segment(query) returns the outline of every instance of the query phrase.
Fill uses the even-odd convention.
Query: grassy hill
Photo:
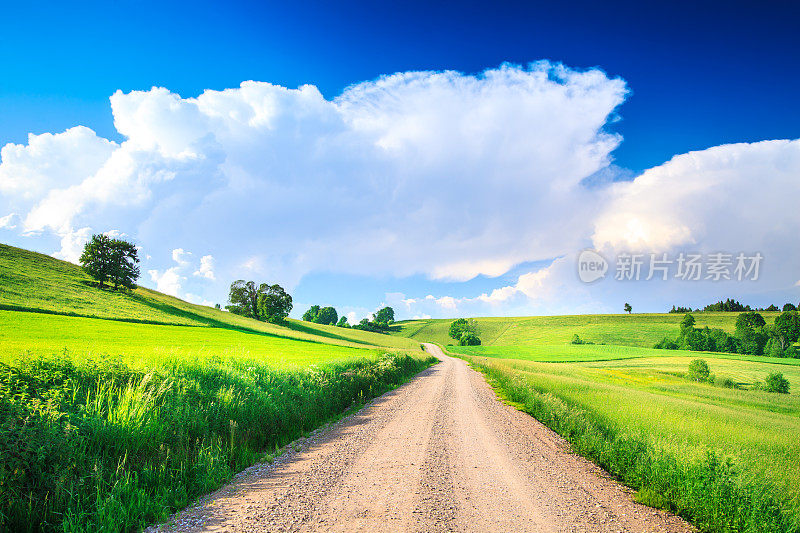
[[[161,352],[187,354],[191,351],[211,353],[221,347],[227,353],[248,354],[255,357],[286,353],[286,338],[357,348],[386,348],[416,350],[420,345],[412,340],[356,330],[326,326],[288,319],[285,326],[274,325],[188,302],[141,287],[127,293],[101,289],[76,265],[34,252],[0,244],[0,311],[0,337],[4,341],[0,347],[0,360],[27,350],[40,353],[64,350],[94,353],[135,354]],[[110,320],[117,323],[92,320],[81,321],[29,316],[30,312]],[[210,329],[200,333],[174,328],[130,326],[136,324],[206,327]],[[305,346],[304,350],[314,351],[315,347]],[[28,311],[24,314],[14,314],[9,312]],[[130,342],[141,337],[142,342]]]
[[[193,304],[142,287],[126,293],[100,289],[75,265],[21,249],[0,244],[0,488],[0,531],[134,531],[161,519],[223,483],[240,470],[277,452],[282,446],[352,407],[395,387],[434,362],[411,339],[289,320],[281,327]]]
[[[610,344],[650,348],[665,337],[675,338],[679,331],[679,324],[684,314],[659,314],[639,314],[583,315],[476,318],[482,344],[488,346],[511,346],[537,344],[557,345],[568,343],[576,333],[583,339],[599,344]],[[447,334],[452,319],[427,319],[398,322],[395,334],[424,342],[434,342],[446,345],[454,341]],[[737,313],[709,312],[693,313],[699,327],[720,328],[730,333],[734,332]],[[769,324],[779,313],[763,312],[763,316]]]

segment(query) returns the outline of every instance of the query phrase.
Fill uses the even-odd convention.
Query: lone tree
[[[449,336],[454,339],[460,342],[460,341],[464,334],[468,333],[473,335],[477,338],[479,334],[479,330],[475,321],[471,319],[468,320],[463,318],[459,318],[451,323],[449,330]]]
[[[631,315],[632,312],[632,308],[630,304],[629,303],[625,303],[624,306],[624,311]]]
[[[263,283],[257,286],[254,281],[237,280],[231,284],[229,295],[229,304],[225,308],[232,313],[252,318],[274,322],[279,322],[287,317],[293,306],[291,297],[280,285]]]
[[[136,288],[135,282],[140,276],[138,250],[133,243],[120,239],[113,239],[103,234],[95,234],[86,244],[79,260],[84,271],[99,282],[100,287],[104,287],[106,282],[113,284],[114,290],[122,287],[130,289]]]
[[[389,325],[394,322],[394,311],[392,307],[387,306],[377,311],[374,317],[374,322],[383,323]]]
[[[708,381],[710,374],[710,369],[706,361],[702,359],[696,359],[690,362],[688,375],[689,379],[700,382],[704,382]]]

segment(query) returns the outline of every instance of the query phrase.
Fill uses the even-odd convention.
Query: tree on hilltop
[[[293,306],[292,298],[280,285],[264,283],[257,286],[254,281],[237,280],[231,284],[229,295],[229,304],[225,308],[234,314],[272,322],[281,322],[287,317]]]
[[[394,322],[394,311],[392,307],[387,306],[377,311],[374,317],[374,322],[382,323],[390,325]]]
[[[135,288],[135,282],[140,275],[138,249],[133,243],[120,239],[114,239],[104,234],[95,234],[85,246],[79,261],[84,271],[99,282],[100,288],[105,287],[106,282],[113,284],[114,290],[122,287],[130,289]]]

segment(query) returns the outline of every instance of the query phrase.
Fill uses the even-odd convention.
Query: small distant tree
[[[776,312],[781,310],[776,306],[773,304],[772,304],[763,310],[770,312]]]
[[[378,322],[390,325],[394,322],[395,318],[393,308],[387,306],[377,311],[374,317],[374,322]]]
[[[302,319],[303,321],[316,322],[320,311],[320,305],[313,305],[303,314]]]
[[[278,284],[267,286],[265,291],[259,293],[258,300],[258,314],[261,319],[274,323],[282,323],[289,314],[293,308],[292,297]]]
[[[315,321],[317,323],[327,325],[335,325],[338,320],[338,314],[334,307],[325,307],[320,309]]]
[[[218,303],[217,302],[214,306],[215,309],[217,310],[221,310],[221,305]]]
[[[691,361],[689,365],[689,371],[688,375],[690,379],[700,382],[704,382],[708,381],[710,374],[710,369],[706,361],[702,359],[696,359]]]
[[[624,311],[630,314],[632,313],[632,308],[630,304],[629,303],[625,303],[624,306]]]
[[[782,310],[785,312],[790,311],[797,311],[797,307],[794,304],[790,303],[785,303]]]
[[[782,373],[776,372],[772,372],[765,378],[765,390],[768,392],[788,394],[790,385],[787,379],[783,375]]]
[[[337,327],[347,328],[351,327],[345,315],[342,315],[337,323]]]
[[[473,333],[476,337],[479,336],[479,330],[476,322],[471,319],[459,318],[451,323],[449,330],[449,336],[459,342],[464,333]]]
[[[113,284],[115,289],[122,287],[131,289],[135,287],[135,282],[140,276],[138,250],[133,243],[120,239],[113,239],[103,234],[95,234],[86,244],[79,260],[84,271],[99,282],[100,288],[104,287],[106,282]]]

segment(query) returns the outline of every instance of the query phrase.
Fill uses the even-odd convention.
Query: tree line
[[[748,312],[752,311],[763,312],[797,311],[800,304],[796,305],[791,303],[785,303],[781,309],[773,304],[765,308],[752,308],[748,305],[744,305],[734,299],[728,298],[723,301],[721,300],[712,304],[707,305],[701,309],[695,309],[695,312],[705,311],[714,312]],[[691,307],[675,306],[674,304],[668,313],[689,313],[693,312]]]
[[[796,309],[783,311],[771,325],[767,325],[762,315],[754,311],[743,312],[737,318],[733,336],[720,328],[696,328],[694,315],[686,314],[680,324],[680,332],[676,340],[666,338],[656,344],[654,348],[733,353],[752,355],[764,355],[774,357],[800,357],[800,352],[795,345],[800,337],[800,314]]]
[[[345,315],[339,316],[335,308],[330,306],[324,307],[317,305],[313,305],[302,315],[302,320],[309,322],[326,325],[333,325],[344,328],[350,328],[381,333],[386,333],[390,330],[390,326],[395,322],[394,308],[386,306],[379,310],[373,315],[372,320],[365,318],[355,325],[350,325]]]

